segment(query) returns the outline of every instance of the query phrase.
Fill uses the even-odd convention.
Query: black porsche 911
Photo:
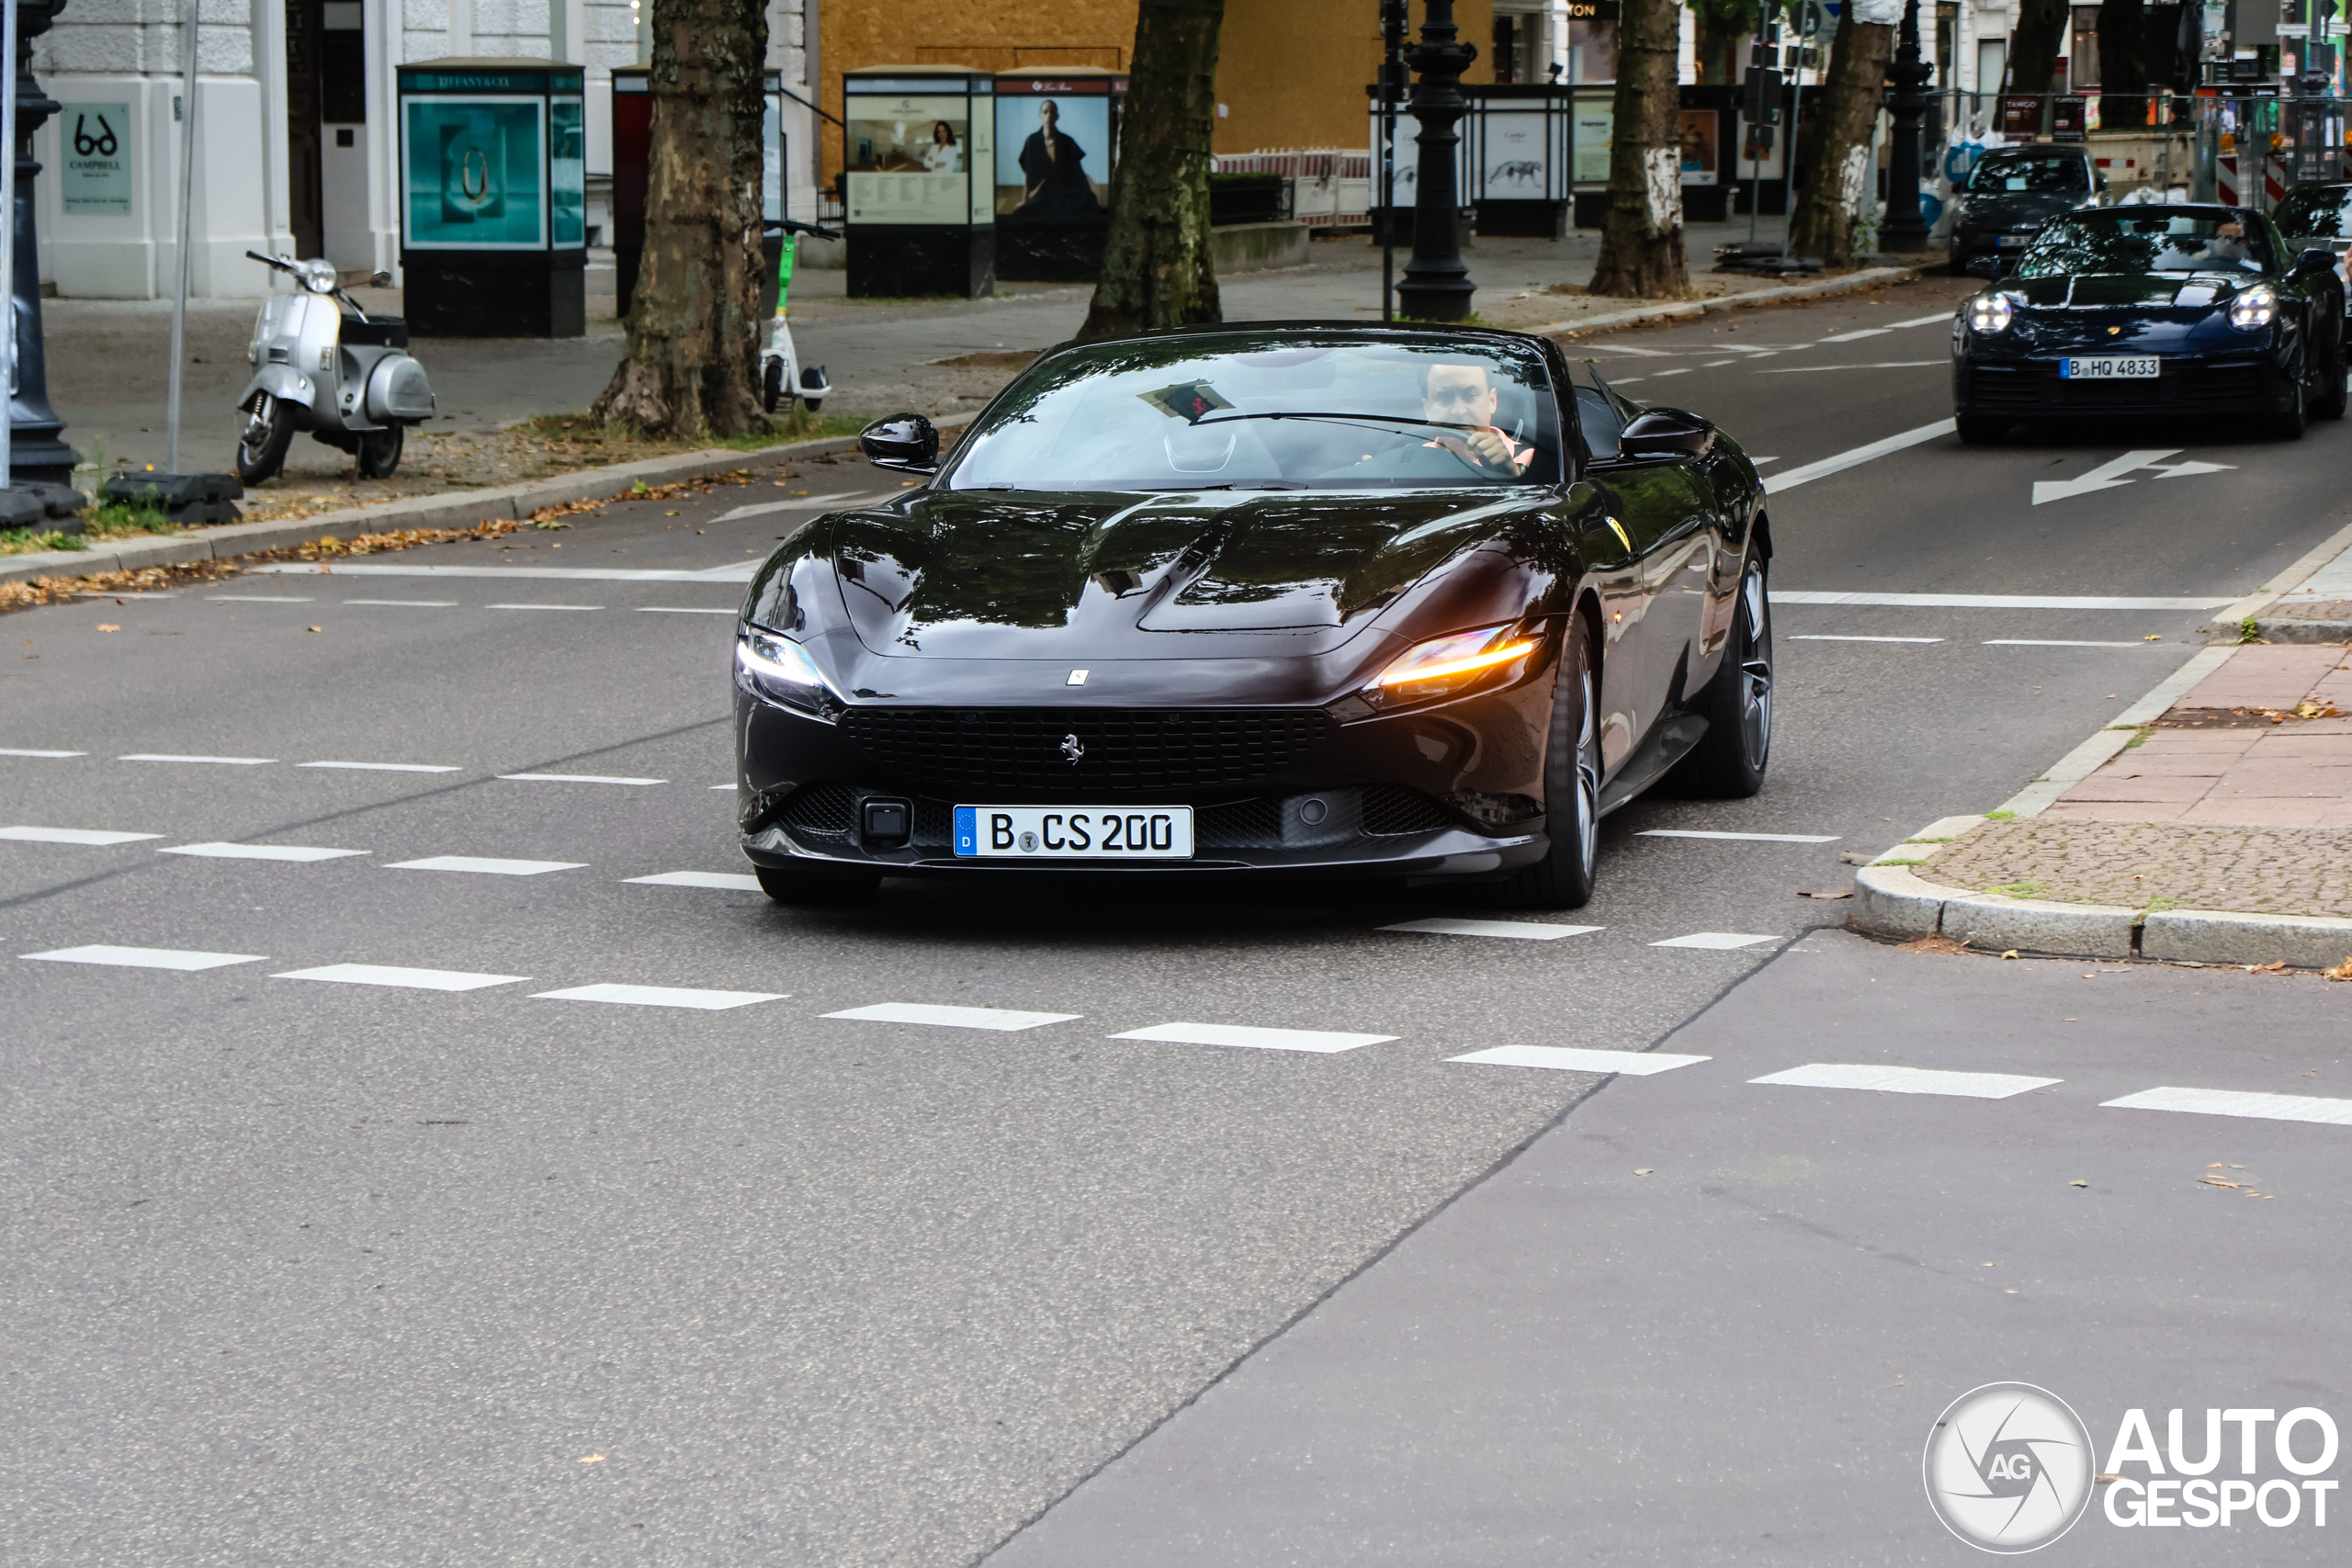
[[[1305,323],[1187,329],[1049,350],[997,397],[944,464],[930,423],[909,413],[869,426],[860,444],[879,467],[932,477],[886,502],[817,517],[790,536],[758,571],[741,615],[734,667],[740,842],[772,897],[815,905],[862,897],[883,876],[992,870],[1296,872],[1501,880],[1528,907],[1576,907],[1590,896],[1599,818],[1670,773],[1688,792],[1744,796],[1760,788],[1770,750],[1772,679],[1762,485],[1739,446],[1694,414],[1631,404],[1592,376],[1579,387],[1555,344],[1505,332]]]
[[[1998,440],[2016,423],[2058,418],[2155,414],[2256,416],[2281,437],[2301,436],[2308,418],[2340,419],[2346,410],[2344,289],[2332,250],[2289,251],[2269,218],[2253,209],[2201,205],[2146,205],[2071,212],[2044,227],[2010,274],[1968,301],[1953,321],[1952,390],[1958,434],[1968,443]]]

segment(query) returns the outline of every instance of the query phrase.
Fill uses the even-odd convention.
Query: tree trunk
[[[1224,0],[1143,0],[1139,6],[1127,104],[1123,118],[1103,261],[1080,341],[1119,336],[1149,329],[1221,321],[1221,305],[1210,252],[1209,168],[1216,102],[1215,86]]]
[[[645,241],[627,334],[626,355],[591,412],[657,436],[732,435],[768,429],[758,398],[762,223],[763,64],[768,38],[762,0],[653,0],[653,50],[649,85],[653,97]]]
[[[1800,152],[1800,186],[1790,222],[1791,254],[1818,260],[1832,267],[1850,265],[1854,258],[1853,224],[1873,175],[1869,151],[1873,127],[1883,102],[1886,69],[1892,54],[1895,28],[1859,19],[1857,0],[1848,0],[1841,13],[1819,111],[1810,123],[1811,133]]]
[[[2039,94],[2051,90],[2057,62],[2067,47],[2065,40],[2072,12],[2071,0],[2020,0],[2014,54],[2011,64],[2009,91],[2018,94]]]
[[[1678,73],[1679,6],[1674,0],[1623,0],[1621,22],[1621,52],[1614,97],[1609,207],[1600,254],[1588,291],[1594,295],[1644,299],[1679,298],[1690,291],[1682,219]]]
[[[2139,130],[2145,124],[2147,76],[2146,18],[2143,0],[2106,0],[2099,10],[2098,29],[2102,127],[2110,130]]]

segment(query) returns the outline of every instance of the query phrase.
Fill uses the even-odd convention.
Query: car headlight
[[[2256,285],[2239,292],[2228,307],[2231,325],[2243,330],[2253,331],[2267,325],[2277,315],[2278,301],[2275,290],[2269,285]]]
[[[1541,646],[1539,637],[1527,635],[1515,626],[1501,626],[1430,639],[1414,646],[1390,663],[1361,694],[1376,706],[1392,706],[1454,694],[1487,681],[1515,678]]]
[[[2007,295],[1992,294],[1978,297],[1971,300],[1968,309],[1969,326],[1975,332],[1989,335],[2006,331],[2011,323],[2014,314],[2014,307]]]
[[[829,721],[843,704],[806,650],[794,642],[758,628],[747,626],[739,634],[735,661],[738,682],[749,693],[766,700]]]

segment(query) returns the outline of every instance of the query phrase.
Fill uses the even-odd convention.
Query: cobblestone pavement
[[[2352,827],[2193,826],[2178,823],[2063,821],[2046,818],[1989,823],[1937,856],[1924,873],[1932,882],[1975,891],[2000,891],[2029,898],[2153,909],[2183,908],[2352,917]]]

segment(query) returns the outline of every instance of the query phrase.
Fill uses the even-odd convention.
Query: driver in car
[[[1461,434],[1440,434],[1426,445],[1444,448],[1477,467],[1516,475],[1534,460],[1534,447],[1516,442],[1493,423],[1499,391],[1492,383],[1487,364],[1470,361],[1431,364],[1425,372],[1423,417],[1434,423],[1461,428]]]

